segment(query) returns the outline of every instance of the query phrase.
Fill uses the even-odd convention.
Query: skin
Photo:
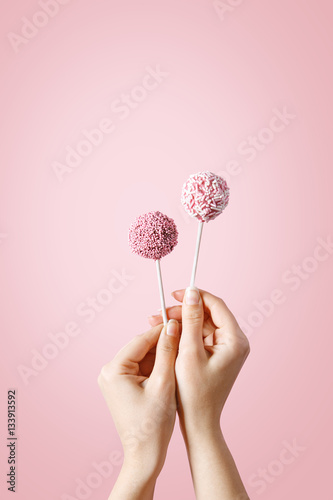
[[[111,413],[124,449],[124,464],[108,500],[149,500],[153,498],[155,483],[164,463],[168,446],[174,426],[177,411],[191,469],[196,498],[200,500],[249,500],[233,459],[224,439],[220,425],[220,416],[230,391],[249,352],[249,343],[226,304],[219,298],[203,290],[192,289],[185,297],[185,289],[173,292],[173,297],[183,305],[168,308],[169,332],[173,335],[167,335],[167,328],[163,327],[161,315],[150,316],[151,330],[135,338],[117,354],[113,360],[103,368],[99,377],[99,383]]]

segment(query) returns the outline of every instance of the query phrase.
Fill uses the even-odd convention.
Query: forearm
[[[222,435],[220,428],[217,428],[213,431],[198,432],[184,435],[193,481],[195,491],[197,500],[249,500],[235,463]]]
[[[132,465],[128,465],[124,463],[117,480],[109,497],[109,500],[152,500],[154,492],[157,476],[145,473],[143,463],[141,469]]]

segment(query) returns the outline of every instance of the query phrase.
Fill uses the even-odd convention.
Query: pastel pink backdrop
[[[3,74],[1,101],[0,265],[1,273],[2,388],[1,393],[1,498],[13,498],[6,489],[6,389],[18,389],[18,427],[17,500],[75,499],[76,478],[83,480],[96,471],[92,463],[106,461],[112,452],[121,452],[120,443],[96,381],[100,369],[131,336],[148,329],[147,317],[159,308],[154,264],[131,255],[127,246],[127,229],[134,216],[149,210],[159,210],[174,218],[180,231],[179,246],[162,263],[168,305],[173,303],[169,292],[189,284],[197,223],[185,217],[180,206],[180,189],[189,174],[202,170],[225,171],[230,160],[238,161],[238,175],[230,175],[230,205],[223,215],[205,227],[196,284],[223,297],[234,313],[245,321],[257,309],[253,302],[268,299],[273,289],[281,289],[285,301],[250,331],[252,351],[227,403],[221,423],[251,499],[331,498],[332,402],[331,376],[333,255],[302,279],[295,293],[282,275],[313,254],[318,238],[332,236],[332,166],[331,162],[332,98],[332,5],[328,0],[291,2],[287,0],[224,2],[230,9],[219,16],[210,0],[187,1],[183,0],[129,2],[74,0],[67,2],[37,35],[14,51],[7,36],[9,32],[20,33],[24,16],[31,20],[40,7],[37,1],[20,0],[1,5],[1,55]],[[183,443],[177,423],[155,496],[158,500],[195,499]],[[54,161],[63,162],[67,145],[74,146],[83,138],[81,130],[95,128],[104,117],[114,119],[115,130],[60,183],[51,167]],[[40,350],[50,341],[47,334],[60,332],[69,321],[75,321],[82,330],[37,376],[30,377],[26,386],[16,368],[21,365],[31,366],[32,349]],[[110,109],[111,102],[141,83],[147,68],[159,66],[168,75],[124,121]],[[125,269],[133,278],[89,324],[75,312],[78,305],[105,288],[114,271]],[[251,162],[237,150],[242,141],[266,128],[276,109],[285,108],[295,117]],[[115,464],[113,471],[86,498],[106,500],[120,468]],[[290,464],[281,465],[280,453],[295,440],[302,449]],[[261,467],[273,472],[261,487],[253,485]]]

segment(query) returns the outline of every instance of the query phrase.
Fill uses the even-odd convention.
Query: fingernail
[[[199,304],[200,300],[200,295],[197,289],[188,287],[186,290],[185,297],[185,303],[188,305],[195,305]]]
[[[161,314],[156,314],[158,315],[151,315],[147,317],[149,318],[155,319],[161,317]]]
[[[168,321],[167,326],[166,333],[167,335],[177,337],[178,335],[178,323],[176,320],[172,319]]]

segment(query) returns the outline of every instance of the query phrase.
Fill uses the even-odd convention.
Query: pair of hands
[[[244,499],[248,498],[220,429],[220,417],[222,409],[238,374],[249,352],[249,343],[231,312],[222,300],[203,290],[189,289],[173,292],[174,298],[183,304],[168,308],[169,323],[163,327],[161,316],[150,316],[149,321],[152,328],[144,334],[137,336],[119,352],[111,362],[102,368],[98,381],[111,413],[124,449],[124,464],[109,499],[147,500],[152,498],[156,480],[163,466],[174,425],[177,411],[190,463],[197,498],[232,499]]]

